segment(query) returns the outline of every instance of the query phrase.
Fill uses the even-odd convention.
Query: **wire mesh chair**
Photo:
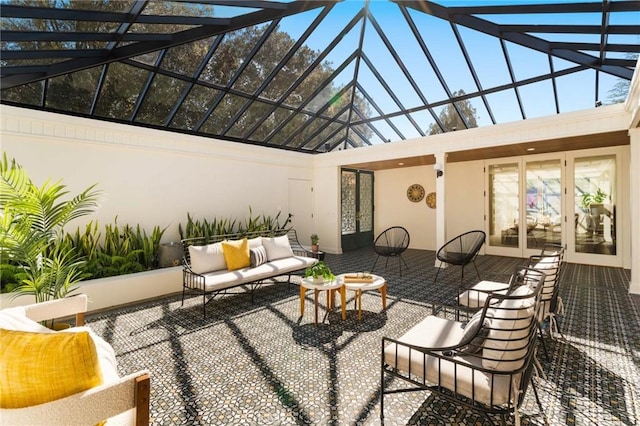
[[[484,231],[478,230],[472,230],[457,236],[446,243],[436,252],[436,257],[440,262],[434,281],[436,283],[441,268],[443,263],[451,265],[461,266],[460,290],[462,288],[464,277],[464,267],[470,263],[473,263],[475,269],[479,279],[481,279],[479,272],[475,263],[475,259],[486,239],[486,235]]]
[[[382,337],[380,416],[384,419],[385,395],[404,392],[421,391],[430,391],[483,414],[493,424],[488,414],[500,415],[504,425],[508,416],[514,415],[516,426],[520,423],[519,408],[523,402],[528,386],[532,386],[540,412],[545,415],[532,377],[535,364],[537,323],[544,277],[537,272],[538,281],[526,280],[521,272],[516,272],[511,281],[512,285],[506,294],[490,294],[482,309],[473,314],[459,307],[444,307],[438,311],[438,315],[430,315],[399,338]],[[454,315],[451,310],[461,310],[469,321],[463,322],[451,319]],[[399,386],[391,377],[405,381],[407,386]]]
[[[408,270],[409,268],[402,255],[408,248],[410,240],[409,232],[403,227],[399,226],[393,226],[382,232],[374,241],[374,250],[377,256],[371,269],[372,273],[380,256],[386,257],[385,269],[390,257],[398,257],[399,273],[402,277],[402,262]]]

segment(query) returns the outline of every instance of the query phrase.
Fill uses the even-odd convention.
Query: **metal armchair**
[[[460,288],[462,288],[464,277],[464,267],[470,263],[474,263],[473,264],[479,279],[480,275],[475,262],[475,260],[480,250],[486,239],[486,235],[484,231],[478,230],[472,230],[457,236],[446,243],[436,252],[436,257],[440,262],[434,281],[436,283],[441,268],[443,263],[451,265],[461,266]]]
[[[469,319],[467,323],[452,320],[453,313],[444,308],[435,315],[430,315],[399,338],[382,337],[381,372],[381,419],[384,418],[385,396],[401,392],[430,391],[481,413],[488,418],[488,414],[501,415],[504,424],[507,416],[514,415],[517,426],[520,419],[518,409],[523,401],[529,385],[533,388],[540,411],[544,412],[531,376],[535,363],[537,320],[539,310],[543,277],[539,275],[539,280],[532,285],[521,279],[504,295],[493,294],[488,296],[483,308],[472,315],[467,311],[462,311]],[[391,388],[389,377],[400,379],[408,385]]]
[[[402,255],[408,248],[410,240],[409,232],[403,227],[399,226],[394,226],[387,229],[377,236],[374,242],[374,250],[377,256],[371,269],[373,271],[380,256],[386,257],[385,269],[390,257],[398,257],[399,273],[402,277],[402,262],[408,270],[409,268]]]

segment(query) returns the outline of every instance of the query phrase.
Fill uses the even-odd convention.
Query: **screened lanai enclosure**
[[[640,50],[640,1],[603,0],[582,2],[473,0],[407,1],[379,0],[299,1],[204,0],[196,1],[86,0],[1,0],[1,103],[272,147],[314,153],[388,143],[435,134],[591,108],[597,105],[624,101]]]

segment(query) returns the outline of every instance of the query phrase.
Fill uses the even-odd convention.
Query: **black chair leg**
[[[377,263],[378,260],[380,256],[378,255],[375,260],[373,265],[371,269],[371,272],[373,272]]]
[[[479,271],[475,262],[475,261],[474,259],[473,264],[475,269],[478,277],[481,281],[482,278],[480,276]]]
[[[547,361],[551,361],[551,358],[546,347],[546,343],[545,343],[541,325],[538,321],[538,326],[539,336],[543,350],[545,354],[545,359],[546,357]]]
[[[441,263],[438,267],[438,268],[434,281],[434,285],[437,281],[437,280],[441,267]]]
[[[544,420],[544,424],[547,425],[549,424],[546,417],[541,401],[538,394],[537,388],[535,384],[535,382],[532,377],[531,380],[531,384],[537,404],[542,415]]]

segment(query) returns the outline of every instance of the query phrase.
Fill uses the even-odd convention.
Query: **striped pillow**
[[[250,249],[250,261],[251,267],[255,267],[264,264],[267,260],[267,255],[264,246],[258,246],[258,247]]]

